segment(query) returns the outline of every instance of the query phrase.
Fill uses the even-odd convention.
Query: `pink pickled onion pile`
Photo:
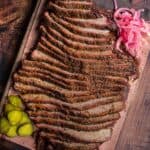
[[[116,49],[122,51],[120,47],[122,43],[123,44],[124,44],[128,53],[134,57],[137,57],[139,54],[140,49],[142,42],[141,43],[143,34],[148,34],[150,31],[145,20],[141,18],[141,11],[143,10],[139,10],[137,11],[133,9],[123,8],[119,8],[118,10],[117,8],[114,14],[114,21],[115,21],[117,26],[119,30],[118,35],[119,36],[116,43]]]

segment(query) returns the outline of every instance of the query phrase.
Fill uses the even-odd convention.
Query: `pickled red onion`
[[[120,47],[123,43],[125,47],[127,52],[134,57],[138,57],[140,54],[140,48],[142,44],[142,39],[144,35],[146,35],[150,34],[150,29],[148,24],[145,20],[141,18],[141,12],[144,10],[140,10],[136,11],[135,9],[123,8],[121,8],[117,9],[116,2],[115,0],[115,6],[116,10],[114,14],[114,20],[118,28],[118,36],[119,36],[116,43],[116,49],[122,51]]]

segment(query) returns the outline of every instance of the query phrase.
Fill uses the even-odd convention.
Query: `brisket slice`
[[[68,71],[64,71],[63,69],[56,67],[44,62],[32,61],[28,60],[24,60],[22,63],[22,67],[26,66],[38,68],[42,68],[46,71],[48,71],[52,73],[54,73],[69,79],[76,79],[81,81],[85,80],[83,81],[87,81],[87,76],[84,75],[80,73],[72,73]]]
[[[64,138],[59,138],[62,136],[60,135],[58,136],[54,134],[43,132],[41,132],[40,135],[42,137],[48,141],[48,143],[49,141],[51,145],[53,148],[53,150],[95,150],[95,149],[97,150],[99,145],[99,143],[95,143],[91,144],[88,143],[84,144],[86,143],[77,142],[73,142],[69,141],[69,142],[64,140]]]
[[[107,60],[109,64],[113,64],[113,62]],[[67,50],[63,48],[64,46],[62,45],[60,46],[60,48],[63,48],[64,50]],[[88,56],[83,53],[83,55],[85,55],[86,58]],[[117,60],[114,59],[114,60],[111,58],[113,61],[117,61]],[[127,65],[129,62],[128,62],[127,61],[125,62]],[[118,64],[120,64],[119,60],[118,60]],[[93,56],[93,53],[92,53]],[[103,56],[104,57],[105,55]],[[130,62],[131,65],[131,62]],[[106,60],[104,59],[106,61]],[[58,41],[59,42],[59,41]],[[56,44],[56,43],[55,44]],[[58,46],[58,45],[57,45]],[[121,60],[120,60],[121,61]],[[121,62],[122,63],[122,62]],[[133,68],[133,67],[132,67]]]
[[[88,2],[84,1],[86,2],[76,1],[67,1],[69,2],[63,1],[56,1],[55,4],[56,4],[60,7],[74,9],[84,9],[88,10],[89,9],[90,10],[93,4],[92,2]]]
[[[73,41],[65,37],[63,36],[65,35],[60,34],[57,30],[49,27],[51,25],[49,25],[45,27],[42,25],[41,24],[40,28],[43,36],[47,35],[47,37],[50,35],[54,37],[58,40],[62,42],[67,46],[71,48],[73,48],[77,50],[75,51],[79,51],[79,47],[81,50],[81,51],[85,51],[87,54],[87,52],[91,52],[91,49],[93,53],[96,53],[97,51],[97,55],[99,54],[100,56],[100,53],[103,57],[102,53],[103,55],[102,51],[112,50],[112,43],[109,43],[107,40],[107,44],[105,43],[102,44],[102,43],[98,45],[99,44],[93,45],[92,45],[84,43],[84,44],[79,42]],[[54,26],[55,28],[58,26]],[[113,53],[108,52],[111,54]],[[53,27],[52,24],[51,26]]]
[[[104,68],[104,64],[106,63],[100,65],[97,63],[98,64],[91,63],[93,64],[85,63],[87,64],[83,64],[81,60],[79,63],[79,60],[76,67],[75,65],[74,69],[72,65],[68,66],[66,66],[66,64],[61,63],[59,60],[55,59],[55,60],[50,58],[52,58],[52,54],[51,56],[46,54],[45,51],[39,50],[34,50],[34,52],[32,54],[32,60],[37,61],[45,62],[51,64],[49,65],[54,65],[52,66],[57,67],[63,69],[67,71],[67,70],[74,73],[74,72],[79,73],[85,73],[83,74],[90,72],[88,71],[93,71],[94,73],[94,70],[98,75],[98,72],[101,72],[99,71],[100,70],[96,71],[97,69],[102,69]],[[119,69],[122,71],[127,69],[126,67],[124,68],[116,68],[116,70]],[[107,66],[105,69],[107,70]],[[113,68],[108,68],[111,69]]]
[[[57,18],[57,16],[52,14],[51,14],[49,19],[50,19],[47,23],[47,24],[51,24],[51,28],[56,29],[57,29],[57,31],[63,35],[64,35],[64,37],[68,38],[73,41],[75,42],[76,41],[83,44],[89,44],[93,45],[97,44],[98,45],[102,45],[104,41],[105,44],[108,44],[110,42],[112,41],[110,40],[115,38],[112,34],[109,38],[109,35],[107,38],[105,37],[98,38],[94,37],[86,37],[81,35],[77,35],[73,33],[67,29],[62,25],[60,25],[62,24],[58,22],[60,21],[61,23],[62,18]],[[92,28],[90,25],[89,28]],[[50,21],[51,19],[51,23]],[[46,23],[46,20],[45,21]]]
[[[87,36],[86,39],[91,39],[95,38],[96,40],[100,40],[107,37],[107,38],[112,39],[116,39],[114,32],[113,32],[107,27],[110,26],[107,21],[107,18],[103,16],[102,18],[92,19],[76,19],[65,17],[60,17],[56,15],[53,13],[49,13],[49,17],[48,14],[45,14],[45,20],[47,23],[51,23],[52,22],[56,24],[59,28],[60,29],[65,29],[66,32],[70,32],[72,35],[77,36],[84,37],[84,33],[86,34],[88,34],[84,32],[89,30],[93,35]],[[82,32],[82,34],[81,35],[77,34],[74,34],[74,31],[71,30],[75,30],[76,33],[78,29],[78,32]],[[72,23],[73,19],[75,22],[76,23]],[[83,24],[87,26],[86,27],[84,26],[83,25]],[[98,32],[96,34],[96,31],[100,31]],[[84,20],[84,24],[83,22]],[[84,27],[84,31],[83,29]],[[103,35],[105,36],[102,36]]]
[[[39,100],[35,101],[37,100],[29,101],[25,100],[24,99],[25,103],[27,103],[26,105],[30,107],[31,105],[31,110],[34,106],[36,107],[38,107],[42,109],[49,109],[49,104],[50,102],[50,107],[51,105],[51,104],[56,106],[58,109],[58,111],[60,106],[60,110],[63,110],[67,113],[70,111],[71,112],[70,114],[76,113],[79,114],[83,112],[81,108],[83,107],[79,108],[78,108],[73,105],[64,103],[66,104],[64,105],[58,104],[58,102],[51,102],[52,100],[48,103],[49,102],[45,102],[41,100],[39,103]],[[92,108],[94,110],[96,110],[96,107],[104,108],[103,112],[104,111],[109,111],[106,109],[112,109],[112,111],[117,111],[117,109],[121,109],[119,108],[121,107],[120,104],[117,108],[116,106],[116,109],[114,108],[108,108],[112,105],[109,105],[113,103],[108,104],[110,103],[106,104],[108,103],[104,104],[101,105],[99,104],[87,107],[84,112],[83,115],[85,115],[89,112],[93,113],[92,112]],[[68,112],[66,111],[65,110],[68,109]],[[99,110],[98,112],[100,112]],[[37,106],[36,105],[37,103]],[[96,111],[95,112],[96,114]],[[90,116],[90,113],[89,114]]]
[[[23,63],[22,68],[26,70],[30,69],[33,70],[41,70],[42,73],[43,71],[48,73],[49,74],[54,74],[56,76],[65,77],[63,78],[70,79],[84,81],[86,81],[87,83],[89,76],[86,74],[84,74],[84,75],[80,73],[73,73],[66,71],[62,70],[61,68],[55,67],[43,62],[38,62],[34,61],[24,60]],[[91,74],[90,77],[97,78],[99,76],[105,76],[106,74],[109,75],[120,77],[122,77],[126,79],[131,73],[131,71],[124,71],[124,72],[120,70],[118,71],[114,71],[109,68],[108,67],[108,71],[106,70],[99,70],[99,74]]]
[[[37,49],[50,56],[53,57],[53,56],[60,61],[64,63],[64,64],[69,66],[73,68],[73,64],[78,65],[76,66],[81,66],[82,63],[84,63],[89,66],[93,66],[94,65],[98,67],[100,67],[104,69],[113,69],[111,70],[116,69],[114,70],[121,69],[119,70],[125,69],[123,70],[128,69],[128,65],[130,64],[126,63],[120,63],[115,67],[112,63],[110,66],[108,61],[108,65],[106,62],[99,62],[95,60],[77,59],[64,53],[60,53],[59,49],[53,46],[50,45],[52,44],[48,44],[48,40],[43,37],[42,37],[40,42],[38,44]],[[110,55],[113,53],[109,51],[102,53],[103,57],[104,56],[108,54]],[[104,66],[105,64],[105,68]]]
[[[116,78],[112,76],[107,76],[103,78],[93,78],[91,77],[87,83],[78,81],[70,80],[70,82],[63,81],[63,78],[55,78],[55,76],[50,76],[43,73],[34,72],[28,73],[27,71],[21,70],[17,73],[22,77],[33,77],[38,78],[42,80],[47,82],[51,82],[65,89],[69,89],[73,91],[78,91],[83,90],[81,91],[86,91],[88,90],[92,92],[99,91],[103,87],[108,89],[117,87],[120,88],[128,87],[128,83],[124,80],[122,78],[116,77]],[[91,85],[93,82],[95,85],[94,86]],[[96,85],[97,88],[98,89],[94,89]],[[94,83],[96,81],[98,83]],[[61,81],[58,80],[61,79]],[[109,82],[109,87],[108,85]],[[90,88],[90,84],[91,86]],[[91,88],[93,87],[93,89]]]
[[[73,59],[66,54],[62,54],[52,49],[49,49],[49,47],[46,47],[46,46],[42,44],[43,40],[45,41],[44,37],[42,40],[42,42],[39,42],[37,48],[38,50],[50,56],[51,57],[55,57],[55,58],[63,63],[68,66],[69,69],[67,70],[73,70],[73,64],[76,64],[77,67],[83,66],[81,65],[83,64],[81,60],[77,60]]]
[[[60,72],[55,72],[55,69],[53,72],[49,70],[47,70],[42,67],[44,67],[41,63],[41,68],[37,68],[35,65],[35,67],[28,65],[30,66],[23,66],[21,70],[22,71],[26,72],[27,70],[27,73],[30,69],[34,72],[32,73],[40,73],[48,76],[58,80],[63,80],[59,82],[61,82],[68,84],[70,83],[68,82],[75,83],[79,83],[79,85],[84,85],[86,86],[88,82],[87,82],[88,80],[84,77],[86,76],[83,76],[83,80],[79,80],[79,78],[71,77],[73,78],[69,77],[67,79],[67,74],[65,77],[65,73],[63,76]]]
[[[82,118],[86,117],[84,118],[94,117],[98,117],[113,113],[115,113],[121,111],[124,107],[123,102],[116,102],[116,103],[104,105],[95,107],[88,110],[82,111],[72,110],[68,110],[62,107],[61,108],[55,105],[51,104],[47,104],[31,103],[26,104],[28,110],[34,111],[34,110],[38,111],[36,110],[48,111],[52,112],[57,111],[62,113],[66,115],[73,116],[79,115],[77,116]],[[53,106],[54,110],[52,108]],[[103,110],[98,110],[101,109]]]
[[[66,71],[58,67],[53,66],[47,63],[42,62],[30,61],[26,60],[24,61],[23,62],[23,66],[21,67],[30,66],[35,66],[45,69],[47,71],[51,71],[49,72],[54,73],[65,77],[66,78],[71,78],[81,80],[79,81],[85,80],[87,81],[89,76],[88,71],[86,74],[85,70],[86,72],[88,68],[92,71],[92,68],[88,64],[87,66],[84,70],[84,74],[78,73],[73,72],[75,73],[73,73],[66,70]],[[106,65],[106,67],[105,71],[103,66],[101,71],[101,69],[96,71],[95,69],[95,74],[91,74],[89,75],[95,78],[96,77],[104,77],[104,75],[111,75],[111,72],[113,76],[118,76],[119,78],[122,74],[123,78],[125,74],[126,76],[130,74],[131,74],[131,70],[127,70],[127,67],[125,66],[123,67],[122,65],[122,70],[120,65],[120,67],[113,67]],[[93,67],[95,66],[93,63]],[[103,65],[105,65],[104,63]],[[119,66],[119,64],[117,65]],[[83,70],[82,68],[81,70]],[[94,73],[94,70],[93,71]]]
[[[59,22],[58,23],[65,27],[65,28],[75,34],[83,36],[97,38],[101,38],[108,37],[110,35],[110,31],[106,29],[107,30],[103,29],[103,30],[94,29],[88,30],[91,28],[85,28],[75,25],[72,24],[62,19],[59,19]],[[51,13],[45,12],[44,15],[45,20],[51,24],[51,16],[54,17],[54,15],[49,14]],[[59,17],[61,18],[63,17]]]
[[[46,36],[47,36],[43,31],[43,37],[46,37],[47,39],[47,41],[53,40],[54,45],[58,48],[60,49],[58,50],[63,50],[64,53],[77,58],[78,59],[80,58],[81,61],[85,59],[89,59],[89,61],[95,61],[95,63],[97,59],[99,60],[106,61],[107,58],[110,57],[110,59],[114,58],[114,55],[110,55],[113,53],[109,51],[105,51],[101,52],[100,51],[101,50],[99,46],[96,48],[95,49],[99,50],[99,52],[97,52],[95,51],[94,53],[94,48],[92,53],[91,52],[86,50],[87,49],[83,50],[82,48],[79,52],[79,48],[78,50],[70,47],[65,44],[64,43],[59,41],[60,40],[56,38],[56,37],[49,34],[47,38]],[[109,50],[111,50],[109,45],[106,45],[106,48]],[[43,30],[42,28],[41,30]]]
[[[89,95],[83,96],[77,97],[79,96],[67,98],[64,94],[58,93],[60,92],[54,91],[46,90],[42,88],[34,86],[35,85],[31,85],[21,82],[17,82],[15,81],[14,87],[16,91],[17,91],[22,94],[28,94],[33,93],[38,94],[38,93],[50,95],[50,96],[63,100],[61,101],[65,101],[68,102],[73,103],[73,101],[78,101],[76,102],[83,101],[87,101],[87,99],[93,99],[97,97],[94,95]],[[101,94],[101,96],[114,95],[112,94],[116,95],[119,93],[113,92],[108,91],[103,94]]]
[[[67,68],[68,67],[56,59],[51,57],[48,55],[47,55],[40,51],[36,50],[34,50],[31,56],[31,59],[35,61],[38,61],[45,62],[53,66],[57,66],[58,67],[66,70]]]
[[[68,54],[63,52],[65,51],[63,51],[58,48],[51,42],[51,44],[43,35],[38,42],[37,47],[37,49],[49,49],[47,50],[54,52],[52,53],[58,54],[60,58],[64,56],[66,57],[67,56],[69,57],[70,55],[66,55]]]
[[[29,77],[34,77],[46,80],[46,81],[51,82],[54,84],[55,84],[61,87],[66,89],[70,89],[70,86],[66,86],[67,83],[65,81],[61,81],[60,79],[60,81],[56,78],[54,77],[53,79],[53,76],[49,76],[42,73],[34,72],[32,72],[28,73],[27,71],[23,70],[19,70],[18,74],[22,76]]]
[[[52,117],[59,118],[63,118],[61,119],[72,121],[78,123],[87,124],[100,123],[108,121],[112,121],[117,119],[120,118],[120,114],[117,111],[118,110],[115,110],[116,112],[117,113],[113,112],[109,112],[108,114],[100,116],[89,116],[88,118],[81,116],[75,116],[71,114],[68,113],[70,112],[64,111],[61,112],[58,110],[55,112],[52,110],[46,113],[46,110],[42,109],[38,109],[40,110],[37,110],[37,114],[40,114],[40,116],[54,118]],[[31,116],[36,117],[36,112],[32,112],[32,109],[30,112],[30,110],[28,111]]]
[[[93,99],[96,97],[92,95],[91,96],[87,96],[73,97],[71,101],[71,98],[68,102],[68,100],[65,96],[61,94],[56,92],[54,93],[53,93],[50,91],[48,92],[41,88],[33,86],[34,85],[27,85],[23,83],[19,82],[15,82],[14,86],[15,90],[22,94],[39,94],[39,93],[48,95],[52,97],[54,97],[67,102],[73,103],[74,101],[81,102],[86,101],[88,97],[88,99]],[[123,95],[123,92],[121,91],[118,92],[109,90],[107,91],[105,91],[100,94],[101,97],[115,96],[119,95]]]
[[[33,77],[29,77],[21,76],[17,74],[14,75],[14,79],[17,83],[17,81],[20,82],[25,83],[31,85],[32,85],[45,89],[45,90],[56,91],[56,92],[64,94],[66,97],[81,96],[86,96],[90,95],[88,91],[72,91],[67,89],[63,89],[63,88],[58,86],[46,81],[44,81],[38,78]]]
[[[44,46],[40,43],[38,46],[38,50],[52,57],[54,57],[65,64],[66,65],[68,65],[69,69],[72,70],[73,70],[73,64],[77,65],[75,66],[77,67],[82,66],[82,70],[89,69],[93,69],[93,65],[95,70],[95,68],[99,69],[100,68],[101,70],[112,71],[110,70],[114,71],[121,70],[119,71],[125,70],[129,69],[128,68],[127,64],[121,64],[114,68],[114,66],[111,66],[107,64],[106,66],[105,64],[105,68],[103,63],[101,63],[87,62],[84,61],[84,62],[77,60],[75,60],[65,55],[65,56],[60,55],[62,54],[58,54],[51,50],[51,51],[46,47]],[[87,65],[85,66],[81,65],[84,63]],[[81,71],[84,72],[86,71]],[[124,80],[126,80],[125,78]],[[75,72],[75,69],[74,70]]]
[[[18,74],[22,76],[30,77],[34,77],[39,78],[45,81],[51,82],[65,89],[76,90],[80,90],[78,91],[82,90],[84,91],[85,89],[85,92],[88,88],[87,89],[87,84],[85,83],[83,83],[79,81],[70,80],[70,82],[65,81],[65,79],[64,78],[60,78],[60,79],[54,76],[47,75],[42,73],[34,72],[28,72],[24,70],[19,70]]]
[[[81,91],[79,90],[87,90],[87,85],[79,82],[73,81],[71,81],[67,83],[66,81],[62,80],[58,81],[60,80],[54,77],[53,79],[53,76],[49,76],[42,73],[34,72],[27,73],[29,72],[22,70],[21,69],[18,73],[20,74],[18,75],[29,77],[34,77],[42,79],[46,81],[51,82],[65,89],[77,90]],[[68,83],[68,87],[67,85]]]
[[[36,112],[32,111],[28,111],[29,116],[34,117],[40,116],[43,117],[54,118],[58,118],[59,120],[59,118],[70,121],[82,124],[94,124],[101,123],[109,121],[114,121],[119,119],[120,118],[120,114],[118,113],[108,114],[103,116],[93,117],[86,118],[78,116],[76,116],[66,115],[60,112],[48,112],[43,110],[39,110]]]
[[[97,17],[93,14],[95,13],[92,13],[91,9],[85,10],[87,9],[75,9],[65,8],[61,7],[56,4],[52,2],[49,2],[48,7],[49,10],[54,13],[58,15],[59,13],[59,16],[63,16],[77,18],[95,18]]]
[[[87,94],[80,95],[74,94],[70,95],[54,90],[50,88],[47,89],[47,87],[40,85],[42,84],[37,85],[36,79],[30,78],[28,79],[31,79],[29,82],[27,77],[16,77],[15,82],[16,82],[15,84],[16,90],[21,91],[23,92],[21,93],[29,93],[34,91],[38,93],[38,92],[50,95],[67,102],[72,103],[88,101],[90,99],[95,99],[103,97],[119,95],[122,95],[123,90],[119,90],[121,89],[117,87],[114,89],[113,88],[104,90],[98,91],[92,93],[87,92]],[[27,84],[27,89],[25,86],[24,88],[24,84],[26,86]],[[31,87],[28,86],[32,85],[31,86]],[[34,81],[31,81],[32,80]]]
[[[44,93],[44,89],[43,89],[36,87],[35,89],[35,86],[24,84],[19,82],[15,82],[14,85],[14,89],[20,93],[22,94],[35,93]]]
[[[112,55],[112,51],[109,51],[113,49],[112,48],[111,43],[107,42],[107,44],[103,43],[103,45],[101,42],[101,45],[96,45],[98,44],[94,45],[87,44],[85,43],[83,44],[79,42],[74,42],[69,39],[64,37],[64,35],[62,35],[57,31],[56,30],[51,28],[48,26],[49,27],[45,27],[42,25],[41,24],[40,28],[43,36],[47,36],[50,40],[50,36],[56,37],[55,38],[59,41],[60,41],[65,45],[68,47],[69,47],[76,50],[79,54],[79,49],[82,51],[80,52],[84,51],[85,51],[86,54],[90,54],[88,53],[92,51],[91,55],[97,54],[99,57],[102,56],[110,56]],[[56,26],[55,27],[56,29]],[[107,51],[109,52],[106,52]]]
[[[106,97],[97,99],[92,99],[87,101],[87,102],[71,103],[73,104],[65,102],[64,102],[58,99],[51,97],[47,95],[41,94],[24,94],[26,95],[21,95],[22,99],[27,103],[41,103],[46,104],[50,103],[56,105],[60,107],[65,107],[72,110],[74,109],[77,110],[86,110],[96,106],[101,105],[108,104],[113,102],[122,101],[123,97],[119,95],[117,96]]]
[[[84,44],[87,46],[94,45],[92,46],[96,45],[100,45],[102,46],[104,44],[108,44],[112,42],[112,41],[110,40],[115,38],[113,34],[109,33],[108,36],[104,36],[104,37],[102,36],[105,32],[104,31],[106,30],[102,29],[100,34],[102,34],[101,36],[101,38],[93,37],[85,37],[81,35],[77,35],[73,33],[74,32],[68,30],[68,29],[63,26],[62,22],[65,21],[63,18],[59,18],[55,15],[54,14],[50,14],[49,17],[45,17],[45,20],[44,20],[47,25],[51,25],[51,28],[56,30],[57,28],[57,31],[61,34],[65,36],[63,37],[69,38],[70,38],[70,39],[73,43],[76,42]],[[88,29],[92,30],[92,29],[97,31],[98,30],[88,27],[90,28],[84,28],[88,30]],[[103,42],[105,43],[102,43]]]
[[[109,127],[112,127],[115,123],[115,121],[110,121],[102,123],[89,125],[83,125],[79,123],[71,122],[73,121],[68,121],[61,119],[55,119],[47,117],[30,117],[32,121],[36,124],[38,124],[42,123],[48,126],[49,125],[51,125],[61,127],[67,127],[65,128],[73,129],[77,131],[95,131]]]
[[[17,74],[14,75],[14,79],[16,82],[20,82],[24,84],[31,85],[35,86],[36,89],[36,87],[44,89],[46,94],[50,94],[54,93],[54,95],[58,94],[58,96],[60,95],[64,96],[63,95],[67,98],[68,98],[67,102],[72,102],[73,99],[75,102],[85,101],[89,100],[87,99],[96,98],[100,98],[103,91],[108,90],[108,88],[113,90],[114,91],[122,92],[126,87],[122,87],[118,85],[113,84],[115,85],[110,87],[105,86],[105,90],[104,89],[101,91],[102,90],[90,91],[74,91],[66,89],[64,89],[61,87],[55,85],[49,82],[45,81],[44,81],[41,79],[33,77],[29,77],[21,76]],[[73,98],[80,98],[75,101],[75,99]],[[81,99],[82,96],[83,99]],[[104,87],[103,85],[102,87]]]
[[[71,24],[76,25],[82,27],[99,29],[110,29],[112,28],[108,21],[107,17],[103,16],[100,17],[102,18],[92,19],[78,19],[66,17],[63,17],[63,19]]]
[[[53,75],[55,80],[55,77],[58,81],[59,79],[63,81],[60,81],[61,84],[61,82],[65,84],[67,84],[67,82],[69,87],[69,83],[70,81],[70,85],[72,83],[76,83],[81,82],[78,84],[81,86],[85,86],[83,85],[87,86],[89,82],[91,82],[91,84],[92,84],[94,80],[96,80],[94,79],[99,77],[95,76],[92,76],[89,80],[89,81],[82,81],[80,82],[80,80],[70,79],[65,78],[64,76],[60,76],[54,73],[48,71],[41,68],[31,67],[23,67],[23,69],[19,71],[19,73],[22,72],[27,72],[31,71],[34,73],[32,74],[37,74],[39,73],[46,76],[53,77]],[[116,84],[120,84],[123,83],[121,84],[126,85],[128,86],[127,82],[125,81],[128,81],[123,79],[125,78],[118,77],[118,83],[117,82],[117,77],[113,79],[115,80],[113,81],[109,80],[104,78],[105,79],[97,79],[100,82],[110,83],[113,84],[111,83]],[[114,76],[111,76],[112,80]],[[93,87],[92,85],[90,86]]]
[[[32,84],[38,87],[43,88],[46,90],[55,91],[56,91],[65,95],[67,96],[65,97],[72,97],[72,95],[77,96],[86,96],[90,95],[97,94],[100,92],[102,92],[109,89],[118,91],[123,90],[127,88],[127,86],[125,83],[124,85],[120,83],[115,83],[115,81],[108,80],[104,78],[105,79],[99,80],[94,80],[94,79],[89,82],[89,87],[91,83],[92,83],[96,84],[91,86],[91,87],[85,89],[81,86],[80,85],[81,90],[83,88],[83,90],[82,91],[77,88],[77,90],[70,89],[66,88],[66,89],[61,86],[57,85],[55,85],[49,81],[51,80],[49,79],[48,75],[47,78],[43,76],[39,76],[38,79],[35,74],[29,78],[29,77],[25,75],[15,74],[14,77],[15,81],[24,82],[22,83]],[[99,97],[98,95],[95,97]],[[97,89],[94,88],[97,87]],[[31,79],[33,80],[28,80]],[[109,82],[109,86],[108,84]],[[96,82],[98,83],[95,83]],[[105,83],[102,83],[103,82]]]
[[[36,124],[37,127],[42,130],[47,130],[47,132],[51,132],[56,134],[60,134],[68,138],[71,138],[77,141],[78,142],[80,142],[99,143],[103,142],[109,139],[111,135],[112,131],[112,129],[110,128],[102,129],[95,131],[78,131],[71,129],[63,127],[57,127],[52,125],[42,124],[44,123],[42,123]]]
[[[47,54],[48,55],[52,56],[50,57],[55,57],[56,59],[60,61],[66,65],[73,65],[74,62],[77,65],[79,65],[84,62],[84,63],[88,63],[90,66],[90,63],[94,63],[98,65],[99,64],[102,68],[102,64],[101,64],[95,60],[93,59],[94,60],[78,59],[71,56],[66,53],[61,53],[59,49],[55,46],[49,43],[47,39],[45,37],[41,37],[41,39],[38,44],[37,47],[37,49]],[[105,56],[104,57],[108,56],[115,57],[111,54],[113,53],[109,50],[109,51],[101,53],[101,56]],[[121,69],[120,65],[123,67],[127,67],[127,64],[122,64],[124,63],[120,64],[119,64],[118,68],[119,66]],[[100,58],[100,55],[99,56]]]
[[[72,57],[71,55],[76,56],[75,57],[75,59],[83,60],[84,56],[86,59],[88,56],[88,61],[91,61],[90,56],[91,55],[86,56],[88,53],[86,52],[86,55],[84,53],[85,51],[81,52],[83,51],[78,51],[72,48],[68,47],[67,47],[61,43],[61,42],[56,39],[54,39],[54,37],[50,35],[49,36],[51,43],[47,41],[46,44],[50,46],[50,45],[54,45],[52,46],[56,45],[54,46],[57,47],[57,51],[59,47],[59,52],[61,51],[67,53],[68,55],[69,53],[71,58]],[[118,64],[122,63],[121,64],[127,63],[125,64],[131,63],[131,60],[129,59],[124,55],[123,60],[124,58],[124,62],[120,61],[122,60],[121,58],[119,62],[119,59],[118,59],[115,54],[115,57],[117,58],[118,62]],[[101,58],[101,60],[105,61],[107,60],[108,62],[108,59]],[[110,62],[111,61],[116,61],[116,59],[113,59],[111,58]],[[41,39],[41,41],[43,37],[44,38],[43,36]],[[67,48],[70,50],[65,49]],[[104,63],[103,61],[102,63]],[[93,53],[92,54],[93,56]],[[96,63],[96,60],[95,61]]]
[[[86,110],[79,111],[77,110],[69,110],[62,107],[61,108],[55,105],[51,104],[47,104],[39,103],[41,104],[35,103],[27,103],[26,105],[29,110],[35,110],[42,109],[40,110],[54,111],[51,108],[52,106],[56,109],[61,112],[61,111],[67,114],[75,116],[88,117],[86,118],[91,117],[96,117],[105,115],[109,113],[113,113],[121,111],[125,108],[125,106],[124,102],[118,101],[120,102],[115,102],[108,104],[97,106],[93,108]]]
[[[113,53],[109,51],[104,51],[100,53],[96,52],[93,51],[92,53],[89,51],[87,51],[80,49],[80,51],[78,50],[65,45],[66,44],[64,44],[55,37],[49,34],[47,34],[43,33],[43,36],[41,38],[40,42],[41,42],[48,46],[49,47],[53,46],[53,49],[55,46],[55,52],[56,50],[60,52],[60,50],[63,54],[64,55],[68,55],[75,60],[85,61],[85,62],[89,61],[90,62],[95,62],[96,64],[97,59],[101,60],[102,61],[106,61],[106,58],[108,58],[108,53],[110,58],[110,59],[114,58],[114,55],[110,55]],[[41,30],[42,30],[46,30],[42,28]],[[47,31],[43,31],[45,32]],[[100,50],[99,48],[98,50]],[[50,41],[52,42],[49,42]],[[99,56],[96,56],[97,55]]]

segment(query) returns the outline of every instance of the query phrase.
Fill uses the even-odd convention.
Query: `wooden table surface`
[[[140,80],[140,84],[137,91],[136,97],[131,105],[130,105],[126,119],[121,132],[120,135],[116,148],[116,150],[150,150],[150,52],[149,54],[145,68],[143,72],[142,79]]]
[[[121,132],[120,135],[117,145],[115,149],[118,150],[150,150],[150,55],[149,55],[146,66],[143,73],[143,76],[140,82],[140,86],[138,87],[138,91],[136,96],[136,100],[130,106],[126,120]],[[23,19],[18,23],[17,21],[18,26],[12,26],[13,24],[8,23],[8,25],[5,31],[5,26],[4,22],[10,19],[10,17],[4,19],[3,14],[2,16],[4,9],[7,13],[8,16],[12,12],[6,9],[9,9],[8,4],[14,6],[16,10],[14,11],[18,11],[22,16],[24,18],[27,16],[28,12],[26,10],[30,5],[32,2],[32,0],[3,0],[5,1],[0,1],[0,92],[2,93],[5,85],[17,52],[19,46],[16,46],[19,40],[20,41],[21,41],[21,37],[23,37],[23,32],[21,32],[23,28],[27,26],[27,19],[25,24],[24,23],[26,19]],[[145,16],[150,19],[150,0],[118,0],[119,4],[119,6],[131,6],[131,5],[137,8],[142,8],[144,7],[146,9]],[[100,3],[102,7],[103,6],[107,8],[112,8],[112,0],[96,0],[97,4]],[[19,5],[22,9],[22,12],[18,7]],[[24,25],[24,26],[20,26],[20,24],[24,24]],[[23,3],[26,1],[28,3]],[[15,37],[14,33],[16,33]]]
[[[34,8],[35,0],[0,0],[0,98],[4,90],[9,74],[17,54],[26,28],[33,9]]]

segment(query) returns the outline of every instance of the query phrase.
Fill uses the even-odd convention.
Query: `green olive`
[[[11,126],[6,134],[8,137],[16,137],[17,135],[17,126]]]
[[[22,118],[22,111],[14,110],[15,111],[10,111],[7,115],[7,117],[11,125],[18,125],[20,122]]]
[[[8,96],[9,103],[15,106],[15,107],[19,107],[23,109],[23,105],[22,101],[19,96],[11,95],[12,96]]]
[[[5,134],[7,133],[10,127],[10,125],[8,121],[5,117],[1,117],[3,118],[0,118],[0,133]]]
[[[18,135],[23,136],[31,136],[33,132],[33,125],[30,123],[29,123],[22,125],[18,130]]]

